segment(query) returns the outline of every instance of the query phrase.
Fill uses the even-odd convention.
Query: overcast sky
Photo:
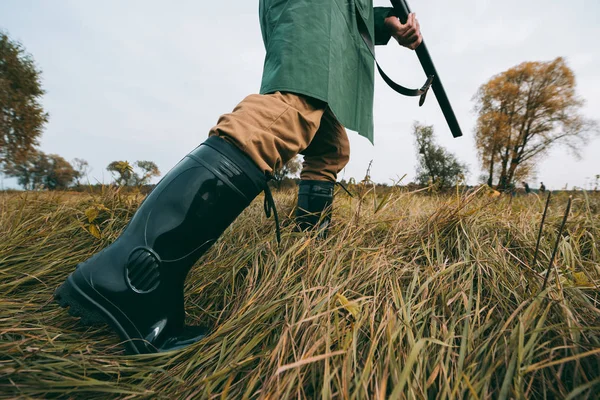
[[[113,160],[154,160],[164,174],[189,151],[204,140],[221,113],[229,112],[244,96],[259,91],[264,53],[258,18],[258,1],[246,0],[221,1],[23,0],[1,0],[0,5],[0,27],[22,43],[43,72],[44,106],[51,116],[41,141],[41,150],[59,154],[68,160],[78,157],[88,160],[92,167],[91,180],[109,183],[111,177],[104,167]],[[402,97],[393,92],[377,76],[375,100],[375,147],[354,132],[350,133],[352,152],[351,161],[339,178],[363,178],[369,162],[373,160],[372,177],[375,181],[390,183],[407,173],[407,182],[414,177],[416,158],[411,130],[413,120],[434,125],[439,141],[471,167],[470,182],[475,183],[480,173],[473,137],[474,119],[472,98],[478,87],[494,75],[524,61],[547,61],[563,55],[576,75],[579,95],[586,100],[584,112],[587,117],[599,119],[600,99],[600,24],[600,0],[503,0],[410,0],[410,5],[420,22],[423,35],[465,134],[463,138],[453,140],[433,95],[421,109],[415,99]],[[600,173],[600,140],[596,139],[583,150],[583,160],[577,160],[566,150],[554,150],[541,165],[532,187],[537,187],[540,180],[551,188],[587,186],[593,176]],[[415,54],[392,43],[377,49],[378,58],[389,74],[406,86],[419,86],[425,78]],[[387,5],[387,1],[375,1],[375,5]]]

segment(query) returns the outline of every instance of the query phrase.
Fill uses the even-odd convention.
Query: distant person
[[[190,269],[257,195],[264,191],[267,215],[275,209],[267,183],[274,173],[299,153],[305,156],[300,179],[296,219],[302,229],[310,229],[320,221],[329,221],[337,175],[349,161],[349,142],[345,128],[351,129],[372,140],[373,135],[374,60],[369,49],[373,44],[386,45],[392,36],[400,45],[415,50],[422,42],[419,25],[413,13],[404,25],[393,14],[393,8],[373,7],[373,0],[297,0],[291,1],[259,0],[259,17],[266,54],[260,94],[250,94],[229,113],[222,115],[209,133],[209,138],[180,161],[159,183],[143,202],[121,235],[109,246],[79,265],[55,293],[56,300],[84,323],[107,323],[119,335],[129,353],[148,353],[178,349],[197,342],[207,334],[206,328],[185,325],[184,282]],[[235,63],[235,56],[225,59],[207,62]],[[245,32],[237,32],[243,40]]]
[[[530,187],[529,186],[527,182],[522,182],[523,185],[526,193],[527,194],[531,193]]]
[[[546,188],[543,182],[540,182],[540,186],[539,191],[541,193],[545,193],[546,189]]]

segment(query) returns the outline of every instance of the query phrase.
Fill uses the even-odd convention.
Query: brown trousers
[[[251,95],[245,98],[231,113],[221,116],[216,126],[211,129],[209,136],[217,135],[227,140],[242,150],[267,174],[271,174],[299,153],[305,156],[301,173],[301,180],[336,181],[337,175],[345,166],[349,160],[350,149],[347,134],[344,128],[338,121],[326,103],[306,96],[283,92],[276,92],[268,95]]]

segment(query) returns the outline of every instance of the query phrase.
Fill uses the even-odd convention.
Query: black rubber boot
[[[180,161],[159,183],[143,202],[121,235],[114,243],[81,264],[55,292],[55,298],[62,307],[70,306],[70,314],[81,317],[83,324],[108,323],[122,339],[129,354],[136,354],[174,350],[196,342],[207,334],[204,328],[183,325],[185,317],[183,295],[184,281],[189,270],[222,233],[266,186],[266,178],[254,163],[236,147],[217,137],[211,137]]]
[[[307,231],[317,228],[319,237],[323,238],[327,236],[331,220],[334,191],[334,182],[310,180],[303,180],[299,182],[298,200],[296,214],[296,221],[301,230]]]

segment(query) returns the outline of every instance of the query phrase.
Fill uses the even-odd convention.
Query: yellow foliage
[[[87,218],[90,223],[94,221],[98,216],[99,212],[97,208],[93,207],[89,207],[85,212],[85,214]]]
[[[594,287],[594,285],[590,282],[588,278],[584,272],[574,272],[573,275],[575,286],[580,287]]]
[[[360,310],[359,306],[354,302],[350,301],[344,296],[340,293],[336,294],[336,298],[340,305],[346,309],[355,319],[359,317]]]
[[[474,99],[478,116],[476,131],[476,144],[483,168],[499,183],[501,188],[506,188],[512,183],[532,176],[541,159],[554,144],[568,142],[571,148],[576,149],[582,146],[590,133],[596,129],[596,123],[583,117],[580,112],[583,102],[575,93],[575,76],[562,57],[554,60],[547,62],[525,62],[495,76],[480,87]]]
[[[101,239],[101,234],[100,230],[97,225],[93,224],[90,224],[89,229],[90,234],[96,238],[99,239]]]

